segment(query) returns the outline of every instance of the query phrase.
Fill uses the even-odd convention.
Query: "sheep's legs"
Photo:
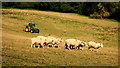
[[[42,48],[44,48],[44,45],[41,45]]]
[[[59,48],[58,44],[55,44],[54,46],[55,48]]]
[[[77,46],[76,49],[79,49],[81,47]]]
[[[73,49],[73,46],[71,45],[68,47],[71,49]]]
[[[65,45],[65,49],[68,49],[68,45],[66,43]]]
[[[83,50],[83,47],[80,47],[80,50]]]
[[[90,46],[89,48],[88,46],[88,50],[93,51]]]
[[[36,46],[35,45],[35,44],[31,44],[31,48]]]

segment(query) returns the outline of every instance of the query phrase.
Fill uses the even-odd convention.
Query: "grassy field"
[[[3,26],[2,35],[2,65],[5,66],[117,66],[118,64],[118,30],[116,29],[120,28],[118,26],[119,22],[111,21],[112,20],[99,19],[101,20],[95,19],[91,19],[88,17],[87,17],[80,15],[69,13],[47,12],[49,11],[28,10],[14,9],[2,9],[3,14],[2,15],[2,28]],[[65,39],[72,38],[73,38],[88,42],[88,41],[92,41],[99,42],[104,44],[104,47],[99,50],[99,52],[89,51],[87,48],[87,47],[82,50],[69,50],[65,49],[64,44],[64,43],[59,44],[60,48],[31,48],[30,45],[31,43],[30,38],[38,36],[38,35],[47,36],[52,36]],[[24,32],[22,31],[29,22],[34,22],[39,29],[40,29],[40,33],[32,33]]]

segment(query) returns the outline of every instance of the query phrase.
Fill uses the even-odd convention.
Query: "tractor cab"
[[[31,27],[35,27],[35,23],[29,23],[30,28]]]
[[[39,33],[39,29],[35,27],[35,23],[30,23],[26,26],[25,31],[28,32],[35,33]]]

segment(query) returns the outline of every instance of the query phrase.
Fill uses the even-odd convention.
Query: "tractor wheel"
[[[34,33],[34,30],[31,30],[31,33]]]
[[[27,33],[29,31],[27,27],[25,30]]]
[[[38,32],[36,33],[39,33],[39,28],[38,30],[37,28]]]

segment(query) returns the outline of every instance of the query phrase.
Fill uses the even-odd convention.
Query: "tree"
[[[106,18],[110,16],[110,12],[109,14],[108,10],[104,5],[104,3],[98,3],[97,7],[98,5],[98,11],[94,11],[94,13],[89,15],[92,17],[95,18]]]
[[[71,11],[71,7],[69,3],[65,2],[62,2],[60,6],[60,10],[64,12],[70,12]]]
[[[120,18],[120,3],[118,2],[93,2],[95,3],[89,2],[3,2],[2,5],[3,8],[10,8],[8,7],[12,8],[10,7],[14,8],[18,8],[25,9],[29,8],[41,10],[55,11],[60,12],[67,12],[65,13],[69,12],[72,13],[76,13],[84,15],[91,16],[93,18],[101,18],[99,19],[104,18],[109,18],[119,20]]]

